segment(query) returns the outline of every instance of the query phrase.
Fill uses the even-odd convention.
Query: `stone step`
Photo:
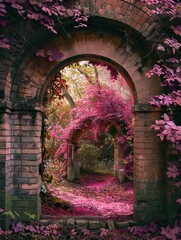
[[[108,219],[108,220],[103,219],[96,217],[89,219],[91,218],[80,218],[76,217],[70,218],[65,217],[57,220],[49,219],[42,219],[40,220],[40,224],[45,224],[43,225],[52,224],[57,224],[60,226],[65,226],[70,225],[74,226],[74,225],[78,227],[87,229],[92,230],[96,230],[101,228],[105,228],[111,230],[118,229],[122,229],[130,227],[135,225],[135,223],[133,220],[123,221],[116,221]]]

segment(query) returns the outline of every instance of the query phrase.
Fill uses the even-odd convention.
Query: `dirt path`
[[[93,175],[82,175],[80,181],[76,183],[72,183],[67,181],[63,181],[55,186],[50,186],[50,190],[52,195],[62,199],[70,202],[71,209],[66,210],[59,208],[50,208],[50,206],[42,205],[42,214],[48,214],[59,217],[64,216],[101,216],[107,218],[122,218],[126,220],[132,218],[134,196],[132,183],[125,183],[121,184],[116,181],[112,175],[91,174]]]

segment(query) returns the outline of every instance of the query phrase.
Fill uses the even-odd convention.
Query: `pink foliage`
[[[72,17],[75,21],[76,25],[75,26],[76,28],[85,27],[87,26],[86,23],[88,20],[88,18],[84,12],[84,10],[79,8],[74,5],[73,9],[66,4],[67,5],[64,4],[62,0],[44,0],[40,1],[36,0],[25,0],[21,1],[19,0],[1,0],[0,3],[0,24],[2,27],[6,27],[8,21],[7,18],[11,11],[15,11],[24,19],[32,20],[36,21],[54,33],[58,33],[57,32],[55,28],[56,19],[61,22],[62,17]],[[0,39],[0,47],[3,48],[8,48],[11,46],[7,44],[6,44],[2,41]]]
[[[181,61],[179,52],[181,47],[180,38],[179,39],[180,34],[181,26],[179,21],[177,21],[181,16],[180,5],[179,1],[169,0],[145,0],[141,1],[148,5],[152,5],[152,12],[165,18],[169,19],[170,24],[170,28],[173,33],[172,36],[167,36],[161,39],[157,46],[158,52],[163,52],[162,57],[153,67],[153,69],[147,73],[148,78],[154,75],[160,76],[162,80],[161,85],[162,87],[167,88],[167,93],[156,96],[151,99],[150,104],[159,107],[167,107],[170,115],[172,115],[175,107],[181,106],[181,89],[180,91],[181,83],[181,70],[180,65]],[[181,126],[179,126],[174,122],[174,118],[171,120],[165,120],[156,121],[152,127],[160,132],[158,135],[162,141],[165,139],[171,141],[177,151],[181,152]],[[164,118],[168,115],[164,114]]]
[[[153,13],[161,16],[163,22],[166,18],[168,21],[169,35],[165,36],[160,39],[156,48],[158,52],[158,55],[161,55],[161,59],[158,60],[153,67],[153,69],[147,73],[148,78],[156,75],[160,77],[162,81],[160,86],[164,87],[165,93],[158,96],[153,97],[150,102],[150,104],[161,108],[166,109],[166,113],[161,117],[164,119],[155,121],[155,125],[150,126],[159,132],[158,136],[160,137],[161,141],[166,140],[171,143],[173,148],[177,151],[179,156],[181,152],[181,127],[177,124],[181,121],[177,119],[180,110],[181,104],[181,71],[180,62],[181,64],[180,53],[181,44],[180,40],[181,32],[180,16],[181,18],[180,4],[180,0],[143,0],[142,2],[146,3],[147,5],[151,5]],[[161,233],[168,239],[176,240],[177,239],[181,239],[181,222],[176,222],[174,228],[167,227],[162,229]],[[166,174],[168,178],[174,178],[176,181],[181,174],[180,165],[180,161],[178,161],[169,165]],[[175,182],[175,185],[180,188],[181,184],[180,182]],[[177,203],[181,203],[181,199],[177,199]]]
[[[100,232],[101,230],[100,235],[101,237],[106,236],[108,235],[108,231],[110,230],[104,228],[100,228]]]
[[[53,138],[59,138],[62,131],[62,127],[58,124],[50,126],[48,130],[50,130],[50,137]]]
[[[171,93],[166,95],[166,94],[159,95],[154,97],[150,102],[150,104],[158,107],[165,106],[169,107],[170,106],[174,106],[178,105],[181,106],[181,90],[175,90],[177,91],[172,91]]]
[[[0,210],[0,214],[4,212],[4,211],[1,207]]]
[[[168,225],[166,228],[162,227],[161,230],[161,234],[165,236],[166,236],[167,239],[176,240],[180,239],[181,237],[181,221],[177,221],[179,222],[176,222],[173,228],[170,228]]]
[[[155,74],[159,76],[161,76],[164,72],[163,73],[163,68],[161,67],[157,64],[154,65],[152,70],[146,74],[149,78],[150,77],[154,75]]]
[[[123,136],[119,139],[125,142],[127,133],[132,128],[131,121],[131,107],[132,105],[130,101],[126,101],[122,99],[115,91],[107,87],[100,89],[100,87],[95,85],[91,85],[86,88],[85,92],[85,97],[79,100],[77,107],[72,109],[70,114],[71,116],[71,123],[64,129],[59,127],[59,138],[62,142],[55,155],[56,160],[63,153],[65,160],[67,157],[68,143],[69,139],[73,133],[77,129],[84,129],[89,125],[93,132],[95,140],[99,134],[108,130],[110,126],[119,123],[120,127],[122,127],[125,132],[125,137]],[[51,136],[57,136],[57,125],[51,127]]]
[[[24,227],[24,231],[32,233],[41,235],[46,237],[49,236],[54,235],[58,235],[59,233],[58,227],[57,224],[50,224],[46,226],[41,226],[37,225],[33,226],[34,225],[27,225],[22,227]],[[18,224],[20,223],[16,224],[15,225],[14,229],[16,229]]]
[[[166,173],[168,178],[175,178],[180,175],[181,175],[181,173],[177,167],[176,165],[170,165],[167,169],[167,173]]]
[[[172,29],[174,33],[174,37],[165,37],[157,46],[157,50],[164,52],[162,59],[158,60],[156,64],[152,67],[154,68],[147,73],[148,78],[154,75],[160,76],[162,80],[161,85],[162,87],[167,88],[167,92],[157,96],[153,97],[150,102],[151,105],[159,107],[167,107],[169,111],[163,115],[163,120],[158,120],[152,126],[155,130],[160,131],[158,135],[162,141],[165,139],[171,142],[172,144],[178,152],[181,152],[181,127],[176,124],[173,117],[169,117],[168,115],[172,115],[175,107],[181,107],[181,89],[180,91],[181,83],[181,70],[180,66],[181,60],[179,54],[181,44],[177,35],[181,34],[174,29],[180,29],[180,25],[174,22],[174,26],[172,23],[173,19],[175,19],[180,16],[179,6],[179,2],[170,0],[166,1],[164,0],[152,1],[146,0],[145,3],[154,5],[154,13],[159,14],[157,15],[163,14],[170,19],[171,24],[170,29]],[[160,3],[160,9],[155,10],[155,7],[159,6]]]
[[[0,236],[4,236],[3,235],[5,236],[10,235],[14,232],[11,230],[3,230],[0,225]]]
[[[25,223],[17,222],[19,223],[13,222],[11,228],[11,230],[2,230],[0,226],[0,239],[1,237],[1,236],[13,235],[19,233],[25,233],[27,234],[26,236],[28,237],[28,234],[27,233],[36,234],[38,234],[42,236],[50,236],[55,235],[55,236],[59,234],[59,230],[57,224],[50,224],[46,226],[35,224],[26,225]],[[12,238],[9,236],[10,238],[10,239]],[[13,236],[11,237],[13,238],[14,238]]]
[[[159,134],[156,135],[159,136],[162,142],[165,138],[166,139],[172,142],[172,144],[174,144],[176,151],[177,149],[180,153],[181,151],[181,126],[177,126],[172,120],[171,121],[169,117],[166,113],[162,116],[163,120],[157,120],[155,121],[155,125],[152,125],[151,128],[153,128],[158,131],[159,131]]]
[[[179,26],[171,26],[171,28],[174,32],[176,34],[180,36],[181,36],[181,25],[177,25]]]
[[[56,62],[60,61],[63,56],[64,55],[57,50],[52,49],[48,51],[47,54],[49,57],[49,61],[58,61]]]
[[[45,58],[47,57],[50,62],[54,61],[58,62],[62,59],[63,55],[59,50],[53,49],[47,51],[47,52],[43,49],[38,49],[36,52],[36,56],[40,57]]]
[[[149,233],[153,233],[158,232],[159,228],[159,227],[156,221],[154,222],[154,221],[149,224],[150,225],[140,226],[136,226],[130,227],[128,228],[130,232],[131,233],[136,236],[142,237],[145,234]]]
[[[5,37],[1,35],[0,36],[0,48],[9,49],[10,49],[9,40]]]
[[[44,49],[40,49],[36,51],[36,56],[45,57],[46,56],[45,51]]]
[[[173,38],[166,38],[164,41],[165,45],[166,43],[172,50],[174,55],[177,49],[178,51],[181,46],[181,42],[180,44],[177,39]]]
[[[115,177],[109,175],[92,174],[94,175],[85,175],[81,176],[80,184],[72,184],[66,181],[61,182],[61,187],[58,186],[54,187],[49,185],[49,189],[52,195],[69,202],[70,204],[70,209],[63,209],[60,207],[51,208],[43,203],[43,214],[53,216],[58,218],[61,216],[103,216],[107,218],[115,218],[113,219],[121,218],[126,219],[130,218],[133,212],[133,208],[134,196],[133,186],[132,182],[126,182],[120,185],[120,183],[113,178]]]
[[[175,18],[180,16],[181,14],[179,8],[179,0],[141,0],[141,2],[146,3],[144,4],[151,5],[153,7],[152,12],[158,15],[170,16],[168,17],[171,19],[175,19]]]
[[[164,80],[164,85],[173,86],[174,82],[178,83],[180,87],[181,81],[181,73],[180,66],[179,66],[175,68],[174,66],[174,69],[167,66],[166,63],[160,62],[159,63],[154,65],[153,69],[147,73],[147,76],[150,77],[154,75],[162,76]],[[172,63],[178,63],[181,61],[175,58],[168,58],[170,59],[166,60],[167,62]]]
[[[24,224],[23,224],[20,222],[16,224],[13,222],[12,227],[12,231],[13,229],[14,233],[22,232],[26,229],[25,228]]]
[[[74,18],[76,23],[78,24],[74,26],[76,27],[74,28],[86,27],[87,27],[87,26],[86,22],[88,21],[88,17],[84,14],[84,11],[79,8],[75,8],[74,10],[73,8],[73,18]]]

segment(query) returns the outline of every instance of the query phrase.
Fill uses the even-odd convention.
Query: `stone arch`
[[[85,119],[84,123],[83,121],[80,129],[74,129],[70,134],[70,136],[68,142],[69,143],[68,148],[68,153],[67,170],[67,179],[71,181],[80,177],[79,162],[78,164],[77,157],[77,153],[80,146],[80,142],[83,135],[86,132],[91,128],[92,122],[92,118],[88,119]]]
[[[122,39],[118,36],[112,36],[106,33],[86,32],[80,31],[72,34],[68,47],[63,37],[58,37],[47,46],[46,49],[56,49],[63,53],[62,63],[70,61],[73,57],[79,59],[81,55],[85,58],[99,59],[104,62],[111,65],[116,66],[127,79],[133,93],[134,98],[136,103],[147,103],[151,96],[160,92],[159,81],[153,81],[153,79],[147,79],[144,73],[149,68],[144,66],[142,63],[142,53],[132,51],[132,46],[128,46],[122,43]],[[25,62],[26,65],[15,80],[13,86],[16,91],[12,91],[12,98],[20,101],[27,98],[36,101],[36,103],[42,104],[40,101],[42,90],[46,85],[47,75],[49,79],[59,66],[54,62],[50,62],[46,59],[39,58],[34,55],[29,60]],[[145,68],[143,72],[142,68]]]
[[[148,221],[161,214],[165,214],[165,162],[161,145],[154,131],[148,127],[160,116],[159,110],[148,106],[149,97],[159,94],[160,90],[159,82],[153,78],[147,79],[145,74],[151,66],[151,61],[145,56],[149,55],[151,59],[155,56],[149,54],[149,46],[146,41],[154,32],[154,28],[157,23],[148,9],[142,4],[138,4],[136,0],[130,1],[126,0],[122,1],[111,0],[101,1],[80,1],[81,4],[88,7],[92,14],[87,28],[83,30],[74,30],[69,19],[65,19],[67,34],[61,33],[55,36],[50,35],[34,24],[15,23],[12,34],[15,39],[15,44],[10,55],[6,56],[1,63],[2,78],[1,111],[1,147],[1,169],[0,208],[17,210],[20,214],[27,210],[37,215],[38,220],[40,216],[40,203],[39,196],[41,181],[39,174],[39,165],[42,161],[41,138],[43,115],[43,97],[49,79],[59,68],[76,59],[90,58],[97,59],[113,66],[124,74],[133,93],[135,105],[133,109],[135,126],[134,149],[135,164],[134,169],[134,185],[135,193],[134,218],[138,222]],[[47,50],[55,47],[63,53],[63,58],[59,64],[36,57],[34,53],[36,48],[44,46]],[[24,37],[23,29],[29,25],[30,32],[22,42],[17,36],[17,27]],[[23,220],[23,214],[20,219]]]
[[[83,135],[92,128],[92,123],[95,117],[91,116],[92,117],[85,119],[80,125],[82,126],[78,129],[73,129],[68,140],[68,150],[67,171],[67,179],[71,181],[80,178],[80,171],[79,162],[77,158],[78,149],[80,148],[80,142],[82,138]],[[107,129],[107,127],[112,128],[110,127],[115,127],[116,131],[114,138],[114,174],[115,178],[119,180],[121,184],[123,182],[125,178],[123,173],[119,170],[118,170],[123,164],[122,162],[124,157],[124,153],[123,149],[121,145],[117,139],[122,135],[122,132],[119,125],[115,123],[114,124],[110,124],[110,122],[104,122],[103,125],[104,125],[103,129]]]
[[[45,94],[47,87],[51,78],[58,72],[65,67],[70,64],[73,63],[80,61],[86,60],[99,62],[111,67],[119,72],[123,77],[127,79],[126,83],[127,82],[135,103],[139,102],[138,101],[137,93],[135,87],[135,85],[131,77],[127,71],[119,64],[111,59],[97,54],[91,54],[87,53],[89,54],[84,54],[76,55],[72,57],[67,58],[66,60],[62,60],[50,73],[46,78],[45,83],[45,85],[43,85],[40,91],[41,95],[40,97],[39,97],[41,105],[43,102],[44,94]]]
[[[114,24],[116,29],[123,33],[126,32],[124,27],[129,28],[129,33],[132,32],[134,36],[138,34],[142,38],[146,38],[150,39],[152,35],[156,35],[155,26],[158,20],[152,13],[150,9],[143,4],[136,0],[121,0],[123,1],[112,0],[100,1],[96,0],[92,1],[78,0],[77,3],[80,7],[86,8],[89,13],[90,11],[89,26],[99,31],[99,25],[106,31],[112,29],[111,32],[114,28]],[[5,90],[2,94],[3,98],[9,99],[9,95],[11,90],[11,83],[12,79],[20,73],[16,72],[19,71],[20,65],[26,64],[25,61],[25,56],[28,55],[30,56],[32,51],[37,47],[38,48],[44,45],[48,41],[52,39],[52,35],[44,29],[34,23],[24,21],[20,21],[20,19],[15,17],[11,32],[11,36],[13,39],[13,45],[9,56],[3,57],[1,68],[1,72],[5,73],[2,79]],[[70,27],[72,23],[71,19],[65,20],[66,30],[72,30],[72,27]],[[59,33],[65,35],[60,26],[57,26]],[[67,1],[70,5],[75,3],[71,0]],[[102,25],[102,18],[104,22]],[[121,30],[119,29],[121,25]],[[46,37],[41,37],[43,35]],[[135,37],[135,39],[139,36]]]

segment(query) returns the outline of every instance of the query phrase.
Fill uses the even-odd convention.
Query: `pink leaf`
[[[176,25],[178,26],[171,26],[171,28],[175,33],[176,34],[180,36],[181,36],[181,25]]]
[[[169,118],[167,114],[165,112],[163,116],[163,117],[166,122],[169,121]]]
[[[36,56],[45,57],[45,50],[44,49],[40,49],[36,51]]]
[[[0,210],[0,214],[4,212],[4,211],[1,207]]]
[[[165,124],[165,121],[163,120],[156,120],[155,123],[160,125]]]
[[[161,140],[162,141],[163,141],[165,136],[161,134],[157,134],[157,136],[159,136]]]
[[[180,204],[181,204],[181,197],[179,200],[178,198],[176,202]]]
[[[161,51],[165,51],[165,48],[161,45],[160,44],[157,46],[157,50]]]
[[[90,231],[86,229],[83,229],[82,231],[84,235],[84,236],[88,236],[90,233]]]
[[[174,137],[171,137],[171,140],[174,144],[176,140]]]
[[[179,170],[178,170],[176,165],[172,165],[167,168],[167,173],[166,173],[169,179],[170,178],[175,178],[180,175],[180,174]]]
[[[175,184],[179,189],[181,186],[181,181],[177,182]]]
[[[0,48],[9,49],[10,49],[9,41],[6,37],[2,37],[0,40]],[[0,37],[1,37],[1,36],[0,35]]]
[[[100,236],[103,237],[103,236],[107,236],[108,234],[108,229],[103,228],[99,229],[101,230]]]
[[[47,53],[49,57],[49,60],[52,61],[57,61],[57,62],[61,60],[63,56],[63,54],[57,50],[49,50]]]

